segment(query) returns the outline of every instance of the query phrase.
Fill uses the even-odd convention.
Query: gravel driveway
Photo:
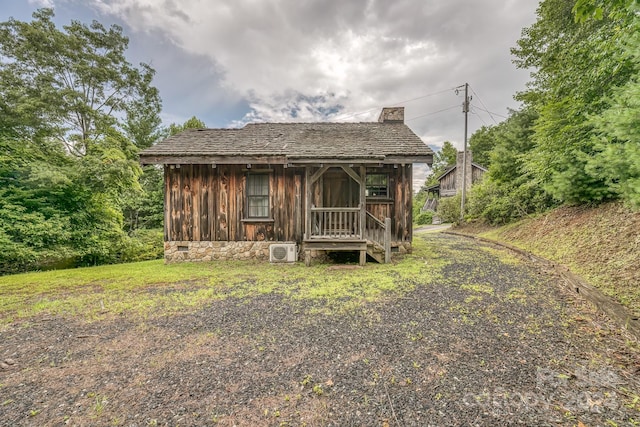
[[[431,233],[416,236],[429,242],[437,258],[449,260],[430,281],[420,277],[404,292],[386,295],[372,303],[352,304],[349,309],[327,315],[324,300],[299,300],[272,294],[243,299],[226,298],[198,311],[162,315],[144,320],[117,319],[87,323],[69,319],[37,319],[9,326],[0,332],[0,359],[6,363],[0,373],[0,425],[141,426],[157,425],[184,426],[496,426],[500,425],[553,426],[625,426],[640,422],[640,360],[638,347],[592,310],[562,291],[556,277],[502,249],[456,236]],[[358,267],[343,272],[358,275]],[[415,257],[415,262],[433,262]]]

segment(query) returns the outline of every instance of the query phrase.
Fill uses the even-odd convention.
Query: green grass
[[[349,309],[390,294],[408,292],[419,283],[428,284],[440,277],[439,271],[448,261],[436,255],[422,239],[414,239],[413,253],[392,264],[367,263],[366,267],[351,269],[332,268],[332,264],[320,264],[306,267],[301,263],[286,265],[254,261],[222,261],[206,263],[179,263],[166,265],[162,260],[64,270],[31,273],[0,277],[0,324],[37,316],[74,316],[87,322],[121,314],[147,317],[179,311],[197,309],[217,299],[250,297],[265,294],[274,294],[293,299],[323,300],[326,313]]]
[[[594,208],[578,207],[563,207],[538,216],[478,234],[482,237],[507,243],[568,267],[605,294],[624,305],[636,313],[640,313],[640,287],[638,287],[638,259],[640,259],[640,236],[638,229],[640,216],[619,203],[607,203]]]

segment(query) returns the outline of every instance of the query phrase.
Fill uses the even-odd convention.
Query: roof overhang
[[[142,165],[164,164],[250,164],[302,166],[316,164],[390,164],[402,164],[425,163],[431,165],[433,161],[433,155],[405,156],[376,156],[354,157],[307,157],[254,155],[248,156],[244,155],[228,156],[202,155],[156,155],[144,154],[140,156],[140,161]]]

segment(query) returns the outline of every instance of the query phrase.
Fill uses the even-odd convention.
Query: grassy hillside
[[[608,295],[640,315],[640,212],[633,212],[620,203],[609,203],[596,207],[562,207],[537,217],[496,229],[480,229],[468,226],[458,228],[459,231],[468,232],[484,237],[508,243],[566,266]]]

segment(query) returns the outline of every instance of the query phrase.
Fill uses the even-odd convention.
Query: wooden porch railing
[[[361,239],[360,228],[360,208],[331,208],[311,207],[311,239],[318,239],[329,238],[334,239]]]
[[[365,227],[361,233],[360,208],[334,208],[312,207],[310,211],[311,217],[311,234],[310,239],[320,241],[325,239],[330,240],[366,240],[383,249],[385,254],[385,263],[389,263],[391,259],[391,218],[385,218],[385,222],[381,221],[370,213],[366,211],[365,220]]]
[[[438,200],[437,198],[433,198],[431,199],[427,199],[422,209],[420,210],[423,212],[430,210],[435,212],[437,208],[438,204]]]
[[[365,238],[370,241],[383,247],[385,255],[385,263],[389,263],[391,260],[391,219],[386,217],[384,223],[367,211],[366,213]]]

